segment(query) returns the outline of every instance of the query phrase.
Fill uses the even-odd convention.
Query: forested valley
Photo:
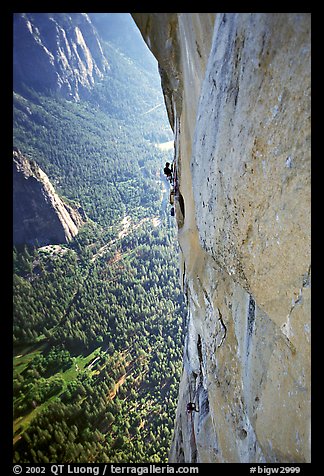
[[[76,102],[34,90],[26,85],[24,92],[14,92],[14,145],[43,169],[63,199],[82,210],[87,220],[71,243],[42,246],[15,246],[13,250],[13,341],[14,345],[13,374],[14,419],[13,438],[14,462],[53,463],[107,462],[126,463],[166,462],[171,440],[182,364],[183,334],[186,310],[179,283],[176,227],[168,205],[168,186],[161,173],[166,160],[172,162],[173,150],[164,151],[156,145],[173,140],[168,123],[156,66],[151,59],[144,67],[146,52],[139,47],[128,53],[120,33],[116,42],[112,34],[101,41],[110,64],[110,73],[96,85],[88,99]],[[111,23],[113,14],[92,14],[99,31],[105,15]]]

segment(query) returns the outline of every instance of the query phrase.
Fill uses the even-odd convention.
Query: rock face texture
[[[36,244],[43,245],[69,242],[78,232],[79,227],[84,223],[79,211],[64,203],[59,197],[55,191],[46,174],[33,162],[24,157],[18,149],[13,150],[13,244]]]
[[[69,99],[79,100],[81,96],[86,97],[96,80],[101,79],[109,67],[108,63],[103,53],[97,33],[88,16],[84,13],[15,13],[14,18],[14,47],[14,89],[20,91],[25,85],[38,91],[51,91]],[[28,61],[32,56],[33,62]]]
[[[140,13],[132,15],[145,40],[159,62],[166,104],[176,143],[175,164],[177,169],[179,192],[176,204],[176,214],[181,252],[180,260],[181,282],[188,301],[187,332],[184,353],[184,366],[169,462],[310,462],[310,456],[310,160],[310,13],[164,13]],[[196,403],[199,411],[188,414],[185,409],[189,401]]]

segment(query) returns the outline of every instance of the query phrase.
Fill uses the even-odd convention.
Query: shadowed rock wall
[[[44,245],[58,243],[65,243],[71,241],[78,232],[84,221],[78,210],[63,202],[54,189],[46,174],[39,168],[35,162],[31,161],[24,157],[18,149],[14,149],[13,154],[13,244],[21,244]]]
[[[37,91],[57,93],[66,98],[78,101],[80,97],[87,98],[95,82],[101,79],[109,71],[109,66],[102,49],[98,35],[87,14],[83,13],[14,13],[14,34],[13,38],[14,44],[13,57],[14,71],[13,82],[15,91],[25,91],[26,86]],[[33,61],[29,61],[32,56]]]

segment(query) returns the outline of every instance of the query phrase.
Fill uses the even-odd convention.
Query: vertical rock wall
[[[310,15],[306,13],[233,13],[221,14],[187,13],[141,14],[132,15],[159,63],[167,109],[176,140],[176,163],[179,179],[179,196],[176,204],[182,285],[188,301],[187,332],[184,353],[184,363],[170,462],[310,462],[310,45]],[[193,400],[200,411],[186,414],[186,404]]]

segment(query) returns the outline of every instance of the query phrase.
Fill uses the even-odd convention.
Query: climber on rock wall
[[[192,402],[189,402],[187,405],[187,413],[190,414],[194,411],[198,412],[200,411],[196,408],[196,404]]]
[[[168,162],[166,162],[164,169],[164,173],[166,176],[167,180],[172,181],[172,165],[170,169],[170,163]]]

